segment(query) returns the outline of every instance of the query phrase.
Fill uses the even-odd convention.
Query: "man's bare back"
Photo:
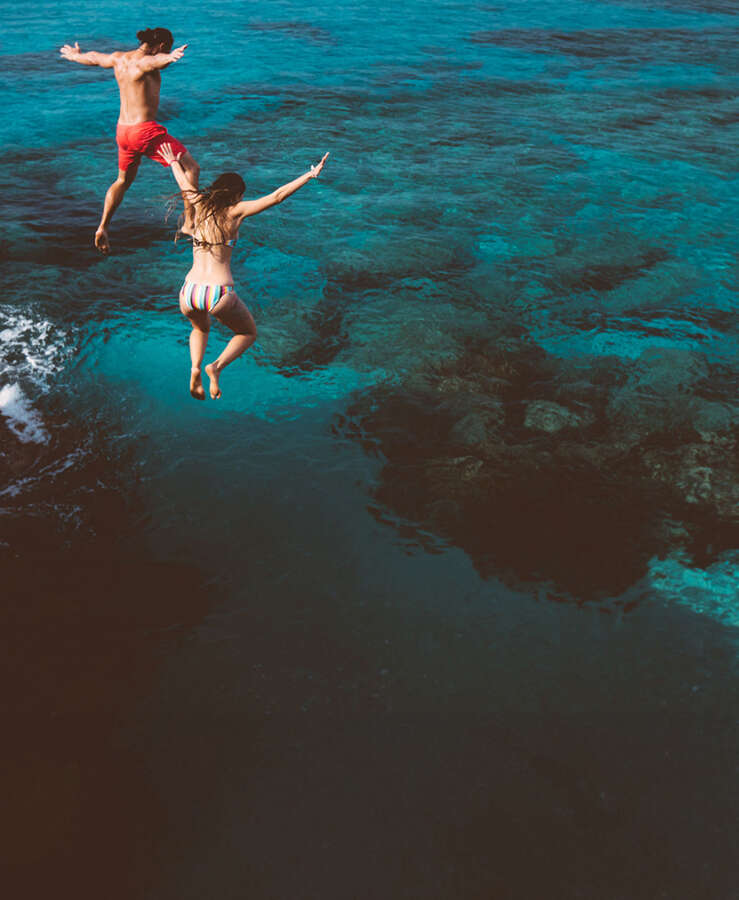
[[[158,110],[161,84],[161,70],[182,58],[187,45],[171,50],[173,35],[166,29],[148,29],[137,34],[142,44],[136,49],[129,51],[115,51],[108,54],[93,51],[82,53],[78,44],[63,46],[59,51],[64,58],[82,64],[113,69],[120,92],[120,110],[116,135],[118,145],[119,175],[107,192],[101,221],[95,236],[95,246],[105,254],[110,250],[107,228],[114,213],[136,176],[141,156],[146,155],[166,166],[158,151],[163,142],[173,142],[182,154],[181,161],[197,182],[199,168],[184,146],[155,121]]]
[[[119,87],[120,97],[120,112],[119,121],[123,124],[135,124],[155,119],[158,111],[161,83],[160,66],[156,66],[159,56],[168,56],[167,64],[181,58],[187,46],[186,44],[169,54],[148,55],[141,47],[132,51],[112,53],[114,73]]]
[[[159,70],[142,72],[137,57],[139,50],[115,55],[114,73],[120,90],[120,113],[119,120],[124,124],[132,124],[155,119],[158,110],[161,84],[161,76]]]

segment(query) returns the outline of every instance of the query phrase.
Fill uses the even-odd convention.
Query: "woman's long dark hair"
[[[193,207],[193,230],[200,232],[196,243],[201,246],[224,244],[227,237],[225,230],[226,221],[225,212],[228,208],[236,203],[245,191],[245,183],[237,173],[223,173],[210,186],[201,191],[190,191],[187,196]],[[205,231],[210,221],[215,232],[212,239],[207,239]],[[182,217],[179,224],[180,230],[183,223]]]

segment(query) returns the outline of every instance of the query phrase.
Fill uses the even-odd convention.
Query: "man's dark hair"
[[[146,44],[151,47],[162,46],[164,52],[170,52],[173,44],[173,35],[167,28],[150,28],[137,32],[137,38],[142,44]]]

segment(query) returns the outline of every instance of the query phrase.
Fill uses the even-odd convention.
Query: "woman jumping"
[[[237,173],[223,173],[205,190],[197,190],[190,180],[188,171],[179,164],[179,158],[169,143],[163,143],[159,150],[181,189],[184,202],[184,221],[181,231],[191,237],[193,244],[193,264],[180,291],[179,299],[181,312],[191,321],[190,347],[191,363],[190,392],[195,399],[205,400],[201,374],[201,367],[207,345],[211,314],[235,333],[219,357],[205,367],[210,383],[210,396],[215,399],[220,398],[219,377],[222,370],[252,346],[258,335],[254,319],[235,291],[230,265],[232,249],[238,238],[239,227],[245,218],[261,212],[281,202],[320,174],[329,154],[325,154],[318,164],[296,179],[257,200],[242,200],[246,185]]]

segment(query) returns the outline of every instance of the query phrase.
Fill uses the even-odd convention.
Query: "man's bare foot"
[[[219,374],[219,369],[216,368],[216,363],[213,363],[206,365],[205,369],[210,381],[210,396],[214,399],[219,399],[222,395],[218,382]]]
[[[190,388],[190,394],[196,399],[205,400],[205,393],[202,381],[200,369],[191,369]]]
[[[110,251],[110,246],[107,231],[99,227],[95,234],[94,242],[97,249],[106,256]]]

